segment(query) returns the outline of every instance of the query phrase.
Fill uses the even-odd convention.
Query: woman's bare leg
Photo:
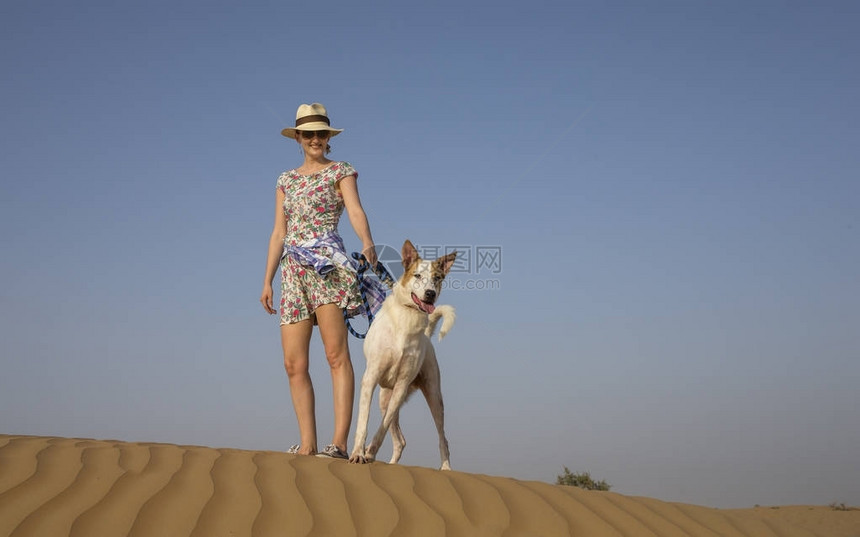
[[[348,342],[348,334],[343,316],[343,311],[335,304],[327,304],[316,308],[316,315],[326,355],[331,371],[333,390],[335,421],[333,438],[332,443],[347,453],[347,442],[352,418],[355,386],[354,373],[350,357]]]
[[[317,450],[317,444],[314,391],[309,373],[309,346],[313,325],[311,320],[306,320],[281,326],[282,343],[285,367],[289,380],[290,392],[300,432],[300,444],[299,453],[308,455],[315,454]]]

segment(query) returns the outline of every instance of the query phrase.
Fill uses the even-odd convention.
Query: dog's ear
[[[454,263],[458,252],[455,251],[438,259],[434,263],[442,270],[443,274],[447,275]]]
[[[401,252],[402,263],[405,269],[408,269],[413,263],[419,259],[418,253],[413,244],[407,239],[404,243]]]

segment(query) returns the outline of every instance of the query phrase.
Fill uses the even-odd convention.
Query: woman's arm
[[[350,174],[339,181],[339,186],[350,222],[356,234],[362,243],[362,252],[373,267],[377,260],[374,244],[366,214],[361,204],[357,186],[356,176]]]
[[[260,300],[264,308],[269,314],[273,314],[277,313],[273,303],[273,294],[272,283],[281,257],[283,252],[283,243],[287,230],[287,222],[283,207],[285,196],[284,192],[280,188],[276,190],[276,204],[273,230],[270,239],[268,249],[265,275],[263,284],[263,288]]]

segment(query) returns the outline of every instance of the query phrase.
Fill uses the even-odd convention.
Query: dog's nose
[[[436,291],[434,290],[426,290],[424,294],[424,301],[427,302],[432,303],[435,299],[437,295]]]

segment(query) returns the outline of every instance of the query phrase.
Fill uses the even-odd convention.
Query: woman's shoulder
[[[353,166],[349,162],[345,161],[336,161],[329,168],[334,176],[338,179],[353,175],[357,176],[357,172]]]
[[[349,162],[345,161],[334,161],[330,166],[331,169],[335,171],[354,170],[354,167]]]
[[[279,175],[276,183],[276,187],[280,189],[285,188],[289,181],[298,175],[296,169],[292,169],[283,172]]]

